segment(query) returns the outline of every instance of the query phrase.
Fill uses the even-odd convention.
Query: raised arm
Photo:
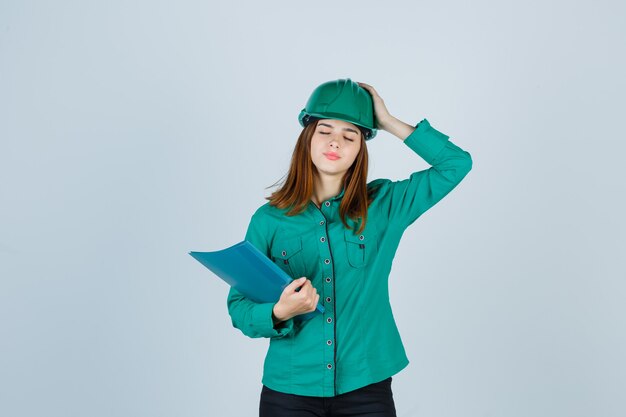
[[[411,149],[432,166],[430,168],[414,172],[406,179],[398,181],[382,180],[383,192],[381,208],[389,219],[390,224],[395,224],[401,227],[406,228],[420,216],[444,197],[457,186],[472,168],[472,159],[470,153],[462,149],[450,141],[448,136],[432,127],[427,119],[423,119],[415,128],[398,121],[389,125],[389,131],[395,134]]]

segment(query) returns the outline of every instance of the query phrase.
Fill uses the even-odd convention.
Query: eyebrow
[[[348,131],[353,132],[358,134],[358,132],[352,128],[344,127],[343,129],[344,131]],[[332,128],[333,128],[333,126],[325,123],[318,123],[318,126],[326,126]]]

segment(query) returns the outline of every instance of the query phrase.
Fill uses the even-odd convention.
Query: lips
[[[324,155],[328,158],[326,159],[335,160],[340,159],[340,158],[337,154],[331,153],[324,153]]]

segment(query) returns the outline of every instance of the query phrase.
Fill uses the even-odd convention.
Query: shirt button
[[[330,277],[326,277],[325,279],[327,283],[330,283],[331,282],[331,278]]]
[[[330,262],[330,260],[328,259],[326,259],[324,260],[325,264],[329,264]]]
[[[331,323],[332,321],[332,317],[328,317],[327,319],[327,323]]]
[[[332,369],[332,364],[328,363],[330,364],[327,364],[327,368],[330,369]]]
[[[325,237],[322,236],[320,239],[321,242],[325,242]]]
[[[326,201],[325,204],[326,207],[329,207],[331,203],[329,202],[331,201]]]
[[[363,240],[364,238],[363,234],[362,236],[361,234],[359,237],[360,240]]]
[[[330,303],[331,301],[331,297],[327,297],[326,300],[326,302]]]
[[[321,225],[324,225],[325,222],[322,220],[322,222],[321,220],[319,224]]]
[[[286,256],[286,251],[282,250],[284,251],[281,252],[282,256]]]
[[[330,345],[328,346],[332,345],[332,340],[327,340],[327,345]]]

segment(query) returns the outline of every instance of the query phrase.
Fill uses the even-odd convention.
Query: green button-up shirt
[[[409,364],[390,306],[388,287],[388,279],[395,253],[403,233],[416,219],[455,188],[472,168],[471,155],[451,142],[448,136],[433,128],[424,118],[404,141],[407,146],[430,164],[430,168],[414,172],[405,180],[375,179],[368,186],[381,186],[369,208],[366,226],[361,235],[345,228],[339,217],[339,207],[344,191],[322,203],[319,208],[311,201],[304,212],[295,216],[285,216],[286,211],[264,204],[252,215],[245,238],[294,278],[306,276],[317,290],[325,312],[305,321],[290,319],[274,325],[272,315],[274,303],[255,303],[231,287],[226,303],[234,326],[251,338],[267,337],[270,341],[264,364],[262,383],[273,390],[300,395],[329,397],[351,391],[394,375]],[[350,227],[356,224],[348,219]]]

